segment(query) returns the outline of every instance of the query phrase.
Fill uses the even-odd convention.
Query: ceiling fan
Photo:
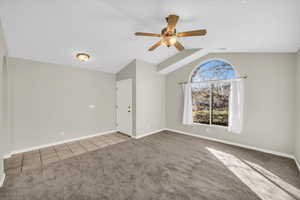
[[[169,16],[165,18],[168,24],[167,28],[162,29],[161,34],[152,33],[136,32],[135,35],[140,36],[161,37],[161,40],[156,43],[147,50],[152,51],[162,44],[163,44],[168,47],[173,46],[175,46],[177,50],[181,51],[185,49],[184,48],[183,46],[178,40],[179,37],[202,36],[206,35],[207,31],[205,29],[182,32],[177,33],[175,27],[179,19],[179,16],[175,15],[169,15]]]

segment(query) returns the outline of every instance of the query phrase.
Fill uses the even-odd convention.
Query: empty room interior
[[[149,0],[0,0],[0,200],[210,200],[300,200],[300,0],[295,0]]]

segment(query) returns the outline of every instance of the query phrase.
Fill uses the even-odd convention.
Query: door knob
[[[131,106],[129,104],[128,108],[128,112],[131,112]]]

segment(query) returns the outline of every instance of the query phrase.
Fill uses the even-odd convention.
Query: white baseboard
[[[164,129],[160,129],[146,133],[138,136],[134,136],[135,139],[139,139],[153,134],[166,130],[166,128],[162,128]]]
[[[294,156],[286,153],[278,152],[270,150],[254,147],[246,145],[244,145],[232,142],[227,141],[214,138],[200,135],[192,133],[190,133],[174,129],[172,129],[166,128],[165,130],[171,131],[177,133],[183,134],[200,138],[209,140],[218,142],[235,146],[242,147],[244,148],[258,151],[275,155],[283,157],[285,157],[289,158],[294,159]]]
[[[6,176],[5,173],[0,173],[0,187],[2,187],[4,183],[5,177]]]
[[[8,158],[12,156],[11,155],[19,153],[21,153],[25,152],[39,149],[52,146],[61,144],[65,143],[72,142],[84,139],[86,139],[97,136],[104,135],[116,132],[116,130],[109,130],[111,131],[107,131],[99,133],[86,136],[79,137],[66,140],[63,140],[58,142],[50,143],[42,145],[26,148],[12,151],[12,152],[4,156],[4,158]]]

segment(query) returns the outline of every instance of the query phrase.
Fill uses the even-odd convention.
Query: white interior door
[[[116,107],[117,115],[117,130],[130,136],[132,136],[132,81],[131,79],[127,79],[125,80],[117,81],[117,103]]]

